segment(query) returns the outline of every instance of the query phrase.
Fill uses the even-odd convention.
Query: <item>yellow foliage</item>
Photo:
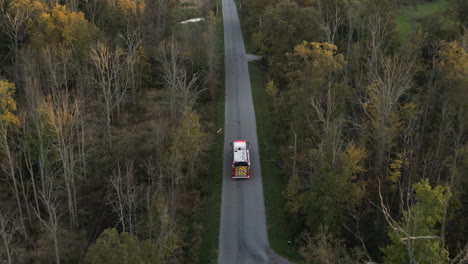
[[[175,159],[184,163],[188,163],[196,160],[206,146],[206,138],[205,134],[202,130],[201,125],[199,120],[200,116],[194,112],[188,110],[183,111],[183,116],[178,126],[174,131],[174,135],[173,142],[170,149],[173,154]]]
[[[366,170],[360,163],[368,156],[367,152],[365,148],[358,147],[354,144],[350,144],[347,148],[346,150],[346,154],[348,158],[349,161],[351,161],[352,174],[353,173],[365,172]]]
[[[389,180],[393,183],[397,183],[401,176],[401,168],[407,163],[405,162],[404,161],[403,156],[401,153],[397,153],[396,157],[395,158],[391,160],[389,171]]]
[[[286,54],[289,61],[288,65],[289,69],[289,77],[294,80],[303,80],[318,87],[324,84],[330,75],[341,70],[345,64],[344,56],[341,54],[337,54],[337,48],[335,45],[327,43],[310,42],[304,41],[299,45],[295,46],[294,51]],[[309,84],[303,84],[307,86]]]
[[[458,45],[456,42],[452,42],[448,43],[444,42],[441,49],[438,53],[440,59],[437,64],[439,68],[445,73],[446,78],[450,80],[461,81],[468,82],[468,54],[466,50]]]
[[[216,15],[214,11],[210,11],[209,14],[208,19],[208,23],[212,25],[215,25],[216,23]]]
[[[278,94],[278,89],[275,84],[274,81],[275,80],[270,80],[272,81],[269,81],[267,85],[265,91],[266,89],[266,92],[269,96],[274,97]]]
[[[33,31],[32,41],[33,45],[39,48],[48,44],[55,44],[75,47],[78,52],[85,52],[93,44],[93,40],[97,39],[99,31],[96,27],[89,23],[82,12],[69,12],[65,6],[57,4],[53,9],[47,12],[43,12],[37,19],[37,27]]]
[[[140,0],[118,0],[117,5],[117,6],[122,13],[126,16],[131,16],[129,15],[138,16],[143,14],[146,7],[146,5],[144,1]]]
[[[0,80],[0,120],[8,125],[19,125],[19,120],[17,116],[13,112],[17,109],[16,102],[14,96],[16,89],[15,84],[4,80]]]

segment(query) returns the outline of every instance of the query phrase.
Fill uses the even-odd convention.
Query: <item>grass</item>
[[[241,24],[241,30],[243,37],[245,48],[247,54],[253,54],[253,44],[252,39],[250,36],[249,30],[243,22],[242,11],[240,8],[240,3],[238,2],[236,2],[236,7],[238,12],[240,24]]]
[[[286,202],[283,193],[285,186],[283,179],[281,170],[271,161],[271,157],[274,156],[274,150],[277,149],[273,141],[271,134],[273,130],[272,123],[273,118],[271,108],[272,104],[271,100],[265,91],[264,73],[260,62],[249,62],[249,70],[256,117],[258,138],[262,172],[265,206],[270,247],[277,253],[293,261],[299,262],[300,258],[296,250],[288,241],[294,241],[294,236],[292,231],[295,227],[293,222],[288,221],[286,211]]]
[[[206,190],[206,195],[203,202],[203,225],[205,229],[203,241],[200,248],[198,263],[216,263],[217,259],[218,242],[219,234],[220,209],[222,181],[222,157],[224,141],[224,133],[214,134],[214,140],[209,155],[209,169]],[[218,56],[220,56],[219,64],[220,70],[219,75],[223,77],[217,92],[215,100],[216,112],[216,117],[215,124],[216,128],[224,128],[224,101],[225,97],[224,80],[224,33],[223,29],[222,16],[220,12],[217,28],[217,44]],[[219,5],[221,6],[221,0],[217,0]]]
[[[405,41],[409,39],[415,27],[420,26],[418,20],[426,16],[431,15],[437,12],[443,12],[449,8],[449,2],[446,0],[435,0],[435,1],[428,3],[419,4],[415,6],[404,6],[395,11],[394,15],[395,17],[396,28],[400,35],[400,40]],[[444,23],[449,23],[446,19],[440,22]],[[443,19],[442,15],[439,19]]]

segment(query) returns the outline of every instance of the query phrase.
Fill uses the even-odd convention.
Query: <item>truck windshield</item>
[[[235,166],[248,166],[248,163],[246,162],[235,162]]]

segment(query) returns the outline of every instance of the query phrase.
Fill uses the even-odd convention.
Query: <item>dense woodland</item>
[[[0,263],[196,263],[203,229],[199,215],[203,182],[207,171],[205,159],[207,144],[214,128],[212,122],[214,112],[212,101],[219,87],[219,60],[216,56],[215,35],[217,20],[215,4],[207,1],[143,0],[0,0],[0,252]],[[204,23],[183,26],[178,22],[196,16],[206,17]]]
[[[253,51],[264,56],[264,65],[268,81],[265,87],[273,102],[272,110],[276,126],[274,136],[279,153],[272,153],[272,147],[267,148],[271,156],[285,172],[285,193],[290,221],[296,221],[295,244],[306,263],[359,263],[370,261],[381,263],[468,263],[468,133],[468,1],[460,0],[437,1],[409,0],[241,0],[240,12],[252,36]],[[417,10],[420,5],[433,2],[444,3],[447,7],[431,14],[411,20],[412,32],[405,39],[397,28],[399,10]]]
[[[215,131],[213,101],[221,87],[223,60],[216,46],[216,6],[209,1],[142,0],[0,0],[0,263],[198,263],[198,253],[205,229],[200,218],[205,177],[207,172],[206,149]],[[468,2],[464,0],[446,0],[448,8],[411,21],[412,33],[403,37],[397,26],[398,9],[417,10],[418,5],[430,2],[421,0],[239,0],[239,10],[252,38],[254,52],[263,56],[263,64],[268,80],[264,87],[271,98],[275,126],[274,141],[277,148],[268,148],[268,155],[283,169],[289,221],[295,223],[293,244],[305,263],[468,263],[468,247]],[[181,26],[178,21],[197,16],[205,17],[204,23]]]

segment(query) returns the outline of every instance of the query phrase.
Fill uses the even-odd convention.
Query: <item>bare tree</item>
[[[177,106],[178,104],[177,110],[181,109],[186,108],[191,110],[193,107],[200,94],[201,93],[206,90],[206,88],[198,89],[198,82],[200,77],[199,73],[194,73],[193,75],[189,76],[184,68],[176,78],[176,94]]]
[[[56,264],[60,264],[60,254],[58,236],[59,223],[60,215],[59,211],[60,207],[60,203],[55,195],[56,189],[52,180],[46,187],[46,192],[40,191],[40,198],[45,209],[47,213],[47,218],[42,214],[36,209],[34,209],[36,215],[40,221],[51,235],[54,244],[54,248],[56,260]]]
[[[371,70],[379,67],[378,63],[385,53],[389,46],[388,38],[389,38],[391,32],[392,18],[389,14],[388,10],[385,7],[386,3],[382,3],[382,6],[373,6],[370,11],[369,15],[365,21],[366,25],[363,27],[367,28],[368,38],[368,50],[370,53],[369,57],[370,65]]]
[[[183,58],[176,42],[173,40],[170,42],[161,44],[156,53],[156,57],[161,66],[161,69],[165,83],[168,86],[170,95],[170,109],[171,119],[173,119],[180,109],[187,107],[191,109],[196,101],[200,93],[206,90],[206,88],[199,90],[197,83],[200,77],[199,73],[194,73],[193,75],[189,75],[183,65]]]
[[[80,118],[79,103],[77,99],[72,99],[64,92],[58,92],[52,96],[47,98],[44,104],[45,109],[50,127],[57,141],[56,148],[60,156],[64,181],[68,199],[68,208],[70,215],[70,222],[72,229],[78,226],[78,216],[75,178],[76,174],[76,164],[77,160],[75,152],[79,139],[76,134],[78,123]]]
[[[96,24],[96,18],[103,7],[104,3],[103,1],[97,0],[84,0],[85,2],[85,8],[90,18],[90,20],[95,26]]]
[[[2,238],[7,258],[7,263],[12,264],[14,259],[14,237],[17,232],[21,227],[20,219],[17,218],[16,214],[2,209],[0,212],[0,237]]]
[[[119,217],[119,222],[122,226],[124,232],[129,232],[130,234],[134,234],[137,220],[137,211],[140,200],[140,189],[135,178],[134,171],[134,162],[126,160],[125,165],[124,172],[119,164],[109,179],[111,185],[111,189],[107,197],[107,201],[112,207]]]
[[[125,62],[125,54],[120,47],[113,49],[110,47],[108,43],[102,43],[100,42],[92,49],[91,58],[96,70],[95,75],[92,79],[98,87],[104,108],[106,119],[106,124],[109,143],[109,147],[112,148],[111,129],[111,120],[114,109],[119,106],[125,94],[128,87],[128,79],[126,75]]]
[[[125,31],[121,34],[119,34],[120,38],[124,41],[125,45],[127,48],[127,66],[130,90],[131,90],[132,100],[134,106],[136,105],[136,101],[137,93],[140,88],[141,84],[141,75],[137,68],[138,63],[140,59],[139,50],[141,46],[143,39],[142,31],[140,26],[132,27],[128,22]]]
[[[177,83],[177,79],[180,74],[182,70],[183,64],[183,58],[180,50],[176,42],[173,39],[169,42],[165,42],[161,43],[156,52],[156,60],[160,63],[163,76],[162,76],[165,82],[169,89],[170,95],[170,114],[172,120],[175,117],[176,107]]]
[[[334,45],[335,41],[335,37],[339,28],[343,23],[343,11],[341,7],[343,3],[338,3],[338,0],[329,1],[329,0],[323,1],[317,1],[318,9],[320,16],[320,27],[325,35],[325,41]]]
[[[14,148],[14,145],[12,149],[12,144],[15,144],[14,140],[11,140],[10,134],[11,130],[10,125],[2,118],[0,118],[0,148],[3,152],[5,162],[2,162],[1,166],[6,175],[7,175],[18,206],[19,218],[21,225],[21,230],[24,237],[27,238],[27,234],[25,226],[24,219],[22,211],[22,204],[20,196],[21,186],[20,187],[19,177],[17,174],[17,152]]]

